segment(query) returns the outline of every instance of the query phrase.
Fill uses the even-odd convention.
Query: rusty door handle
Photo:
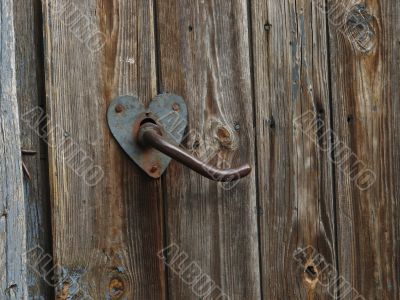
[[[207,178],[212,180],[225,182],[234,181],[246,176],[251,172],[251,168],[248,164],[232,169],[219,169],[209,165],[181,149],[179,145],[182,141],[184,137],[184,133],[188,123],[188,112],[186,104],[182,97],[169,93],[157,95],[146,108],[137,96],[121,96],[113,100],[110,105],[107,112],[108,125],[112,133],[116,140],[129,157],[150,177],[155,179],[160,178],[167,168],[171,160],[174,159]]]
[[[138,139],[140,144],[144,147],[152,147],[167,155],[205,177],[212,180],[221,182],[234,181],[249,175],[251,168],[249,164],[245,164],[237,168],[227,169],[218,169],[203,162],[185,151],[179,147],[174,145],[166,140],[162,135],[162,131],[156,124],[150,123],[145,123],[140,126]]]

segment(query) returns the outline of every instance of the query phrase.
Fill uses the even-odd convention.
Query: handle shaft
[[[209,165],[201,161],[188,153],[179,147],[172,144],[162,137],[157,130],[157,125],[150,123],[145,123],[140,127],[139,136],[139,142],[145,146],[151,146],[163,153],[178,161],[201,175],[207,178],[215,181],[226,182],[234,181],[246,176],[251,172],[251,168],[249,164],[246,164],[237,168],[222,170]]]

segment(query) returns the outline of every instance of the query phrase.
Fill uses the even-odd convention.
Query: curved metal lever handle
[[[183,150],[179,147],[172,144],[162,137],[161,131],[157,125],[152,123],[146,123],[141,125],[139,131],[139,143],[144,146],[151,146],[163,153],[178,161],[203,176],[211,180],[225,182],[234,181],[246,176],[251,172],[251,168],[249,164],[246,164],[237,168],[222,170],[206,164]]]

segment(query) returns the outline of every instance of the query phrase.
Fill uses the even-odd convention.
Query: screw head
[[[123,105],[119,104],[117,106],[116,104],[115,111],[118,113],[120,113],[125,109]]]
[[[172,105],[172,109],[175,111],[179,111],[180,109],[180,108],[179,104],[175,103]]]
[[[158,164],[157,166],[156,164],[152,166],[150,170],[151,173],[156,173],[157,172],[159,168],[158,169]]]

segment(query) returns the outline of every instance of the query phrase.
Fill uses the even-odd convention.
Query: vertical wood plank
[[[314,2],[300,0],[278,1],[273,0],[261,1],[251,1],[253,54],[256,107],[257,148],[259,177],[261,265],[262,273],[262,291],[265,299],[331,299],[336,296],[336,291],[328,288],[336,285],[334,280],[322,273],[327,265],[336,270],[334,199],[332,185],[332,169],[329,159],[329,153],[324,150],[329,142],[329,134],[325,134],[331,127],[330,121],[327,38],[325,14],[316,7]],[[324,264],[319,264],[317,258],[323,259]]]
[[[156,82],[153,18],[153,2],[149,0],[122,0],[52,1],[44,0],[45,13],[47,106],[50,116],[49,145],[50,176],[53,211],[54,252],[58,275],[57,298],[64,299],[75,297],[83,299],[165,299],[164,273],[162,263],[156,255],[163,245],[163,231],[160,181],[149,180],[127,157],[112,138],[106,122],[106,111],[109,103],[116,96],[128,94],[138,95],[143,103],[147,103],[157,93]]]
[[[254,166],[254,141],[252,95],[249,52],[248,9],[246,1],[192,1],[158,0],[157,5],[157,26],[159,46],[160,84],[162,92],[171,92],[183,96],[188,105],[189,117],[188,136],[184,146],[194,154],[210,163],[224,168],[247,162]],[[165,177],[167,244],[174,245],[180,252],[172,251],[167,258],[169,269],[169,295],[171,299],[197,299],[209,296],[214,299],[259,299],[260,291],[255,172],[235,185],[221,185],[201,177],[178,163],[172,161]]]
[[[385,1],[369,0],[362,3],[355,1],[329,1],[328,18],[336,21],[328,23],[330,28],[333,109],[334,121],[334,130],[337,134],[337,140],[341,141],[351,150],[338,155],[335,166],[337,176],[338,212],[339,268],[342,276],[349,281],[354,289],[349,289],[341,293],[342,299],[359,299],[360,295],[366,299],[399,299],[400,266],[399,261],[400,240],[399,211],[400,172],[399,157],[400,138],[399,134],[400,96],[399,87],[400,77],[399,72],[400,62],[398,33],[400,29],[400,3],[396,1]]]
[[[0,298],[5,300],[14,299],[27,299],[26,261],[25,257],[26,247],[26,233],[25,210],[21,164],[20,135],[17,100],[15,54],[15,40],[13,8],[14,1],[1,1],[0,6],[0,100],[0,151],[1,155],[0,164],[0,285]]]
[[[16,46],[16,63],[17,95],[20,115],[21,141],[23,149],[33,150],[38,153],[34,156],[25,156],[23,159],[29,171],[31,179],[25,178],[24,185],[26,209],[27,235],[27,247],[28,295],[30,299],[53,299],[53,288],[46,281],[47,273],[52,267],[51,261],[43,270],[39,268],[45,264],[44,259],[41,266],[37,263],[46,254],[52,255],[51,239],[50,206],[48,191],[48,175],[47,152],[44,144],[41,140],[40,124],[33,122],[29,118],[30,113],[36,109],[44,106],[44,80],[42,54],[43,48],[41,10],[41,2],[37,1],[14,0],[14,22],[16,30],[15,42]]]

